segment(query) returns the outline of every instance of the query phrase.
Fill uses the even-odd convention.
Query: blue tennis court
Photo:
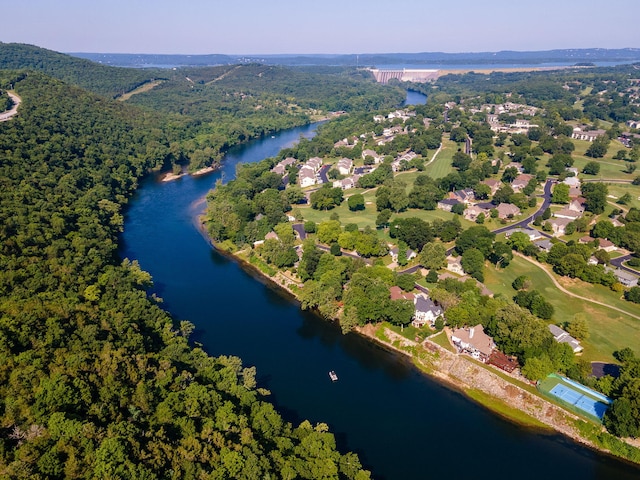
[[[608,407],[609,406],[580,392],[560,382],[551,389],[549,393],[567,403],[572,405],[588,414],[596,417],[602,419]]]

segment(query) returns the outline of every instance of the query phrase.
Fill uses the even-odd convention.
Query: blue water
[[[212,355],[235,355],[258,368],[258,385],[272,391],[271,399],[288,421],[298,422],[303,419],[327,423],[335,434],[340,448],[356,451],[375,478],[396,479],[428,479],[471,477],[478,479],[511,478],[541,480],[545,471],[549,478],[578,479],[638,479],[640,470],[582,447],[558,435],[542,434],[510,423],[487,411],[460,394],[421,374],[406,360],[354,334],[343,336],[337,326],[300,310],[291,298],[267,285],[233,261],[215,252],[196,227],[194,217],[202,207],[201,199],[219,179],[230,180],[239,161],[250,162],[274,155],[300,137],[313,135],[315,125],[286,131],[233,149],[224,159],[222,169],[208,176],[196,178],[187,177],[165,184],[152,177],[145,180],[127,209],[121,256],[139,260],[142,267],[152,274],[155,282],[154,291],[164,299],[164,307],[178,319],[188,319],[196,325],[195,339]],[[338,382],[332,383],[327,375],[332,369],[340,376]]]

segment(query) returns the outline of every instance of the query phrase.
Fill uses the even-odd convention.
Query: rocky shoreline
[[[420,343],[408,339],[382,326],[366,325],[355,330],[358,334],[366,337],[384,347],[408,357],[424,373],[461,392],[484,407],[513,422],[533,428],[532,423],[522,422],[474,398],[469,393],[474,390],[481,392],[513,409],[520,411],[547,429],[557,432],[570,438],[574,441],[600,452],[628,461],[588,439],[578,430],[578,423],[587,421],[527,390],[491,371],[494,367],[481,366],[465,355],[453,353],[427,338]],[[235,253],[224,250],[209,237],[202,218],[198,222],[200,232],[218,252],[235,261],[243,268],[255,275],[257,279],[272,288],[284,291],[297,301],[296,292],[298,285],[279,271],[273,276],[268,275]],[[631,447],[638,448],[637,442],[631,439],[619,439]],[[384,329],[381,335],[377,334],[378,329]]]

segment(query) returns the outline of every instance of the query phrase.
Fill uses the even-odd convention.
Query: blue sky
[[[272,0],[61,0],[0,0],[3,22],[0,32],[0,41],[28,43],[63,52],[225,54],[330,53],[446,52],[470,52],[512,50],[544,50],[560,48],[640,48],[640,32],[637,21],[640,16],[640,0],[537,0],[528,2],[515,0],[442,0],[322,0],[318,1]]]

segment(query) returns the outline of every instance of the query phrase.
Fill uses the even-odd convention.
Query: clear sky
[[[27,43],[62,52],[224,54],[317,53],[462,52],[580,48],[640,48],[640,0],[440,0],[171,0],[0,0],[1,18],[0,41]]]

